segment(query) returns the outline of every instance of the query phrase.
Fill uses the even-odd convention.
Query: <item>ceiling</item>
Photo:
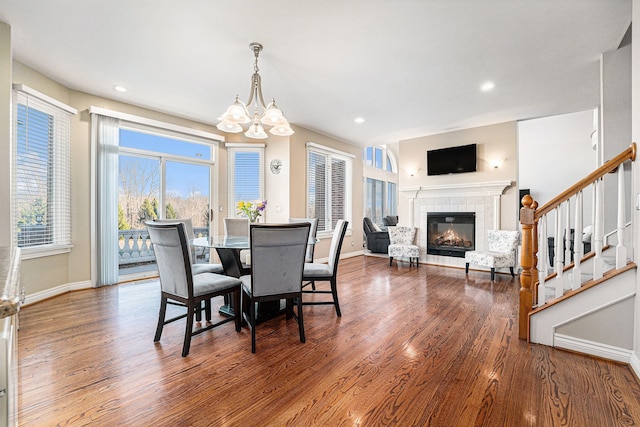
[[[0,0],[0,20],[12,26],[13,58],[72,89],[216,125],[217,118],[237,96],[247,101],[254,59],[248,43],[258,41],[264,45],[259,64],[265,101],[274,97],[291,123],[358,145],[376,145],[464,128],[585,110],[599,104],[599,54],[617,48],[631,21],[631,0],[333,0],[319,1],[287,0],[191,0],[183,3],[170,0],[63,0]],[[495,89],[486,93],[478,89],[486,81],[494,81]],[[129,90],[123,94],[113,91],[113,85],[123,85]],[[366,119],[362,124],[353,123],[356,116]]]

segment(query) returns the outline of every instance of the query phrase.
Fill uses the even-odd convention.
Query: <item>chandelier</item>
[[[264,101],[261,88],[261,78],[259,74],[258,61],[259,54],[264,47],[259,43],[254,42],[249,45],[254,54],[255,59],[254,64],[254,72],[251,79],[251,89],[249,99],[246,104],[241,101],[237,95],[235,101],[220,118],[220,123],[216,126],[219,130],[230,133],[239,133],[244,130],[241,125],[250,123],[249,127],[245,134],[248,138],[259,139],[266,139],[268,136],[265,131],[263,125],[272,127],[269,132],[274,135],[281,136],[288,136],[294,133],[282,112],[276,105],[274,99],[267,105]],[[253,109],[252,115],[249,109]]]

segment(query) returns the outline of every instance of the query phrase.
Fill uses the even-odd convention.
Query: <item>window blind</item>
[[[264,196],[264,163],[264,147],[233,146],[228,148],[228,204],[229,208],[228,217],[235,217],[237,214],[236,206],[238,201],[250,201],[263,200]]]
[[[14,185],[13,189],[14,229],[14,239],[17,245],[24,248],[71,245],[70,185],[70,144],[71,116],[73,109],[60,107],[60,102],[51,103],[46,96],[38,97],[35,91],[14,90]]]
[[[347,153],[343,153],[314,144],[310,142],[307,146],[307,218],[318,218],[318,231],[332,231],[340,218],[351,222],[351,209],[352,167],[353,157]]]

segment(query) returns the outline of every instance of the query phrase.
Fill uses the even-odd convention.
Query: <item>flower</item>
[[[252,202],[246,201],[237,201],[237,209],[239,214],[243,214],[252,222],[256,222],[257,218],[261,216],[266,207],[267,201],[266,200],[262,201],[256,201]]]

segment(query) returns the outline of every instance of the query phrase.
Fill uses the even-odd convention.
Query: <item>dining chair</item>
[[[304,288],[311,282],[312,290],[303,290],[303,294],[332,294],[332,301],[303,301],[302,305],[315,305],[334,304],[337,316],[341,318],[341,312],[339,304],[337,289],[337,273],[340,253],[346,231],[349,222],[345,220],[339,220],[336,225],[333,233],[329,253],[328,263],[304,263],[303,276]],[[315,282],[327,280],[330,284],[330,290],[321,290],[315,288]]]
[[[159,342],[165,325],[186,317],[186,323],[182,354],[183,358],[187,356],[190,349],[191,337],[215,327],[234,320],[236,331],[240,331],[241,324],[239,300],[240,302],[241,283],[239,279],[215,273],[207,273],[193,274],[190,251],[184,223],[180,222],[168,223],[161,223],[150,221],[145,223],[147,227],[152,246],[155,253],[161,285],[161,302],[154,342]],[[214,297],[233,293],[235,316],[226,318],[211,324],[211,314],[210,309],[206,314],[207,326],[193,330],[194,315],[201,310],[202,301],[209,301]],[[168,304],[186,307],[186,313],[167,319],[166,312]]]
[[[190,245],[190,253],[192,257],[192,268],[193,274],[198,274],[207,272],[210,273],[224,274],[224,270],[222,264],[216,263],[197,263],[197,259],[194,246]],[[195,237],[194,229],[190,218],[182,218],[180,219],[155,219],[154,222],[159,223],[171,223],[180,222],[184,224],[186,234],[188,242],[192,241]]]
[[[286,319],[296,318],[299,329],[300,340],[303,344],[305,340],[302,305],[302,277],[305,254],[309,236],[310,222],[289,224],[252,224],[250,228],[251,274],[239,277],[242,282],[242,297],[247,299],[248,313],[243,313],[244,318],[251,330],[251,342],[252,354],[256,351],[256,304],[262,302],[286,299]],[[297,306],[296,314],[293,309],[294,301]]]
[[[249,237],[249,227],[250,223],[248,218],[232,218],[224,217],[224,236],[234,236]],[[240,261],[243,268],[248,269],[250,262],[250,250],[241,250],[239,253]]]
[[[318,224],[318,218],[289,218],[289,223],[296,223],[307,222],[311,225],[309,237],[309,241],[313,243],[307,245],[306,253],[305,258],[305,262],[309,263],[313,262],[314,256],[315,240],[316,240]]]

